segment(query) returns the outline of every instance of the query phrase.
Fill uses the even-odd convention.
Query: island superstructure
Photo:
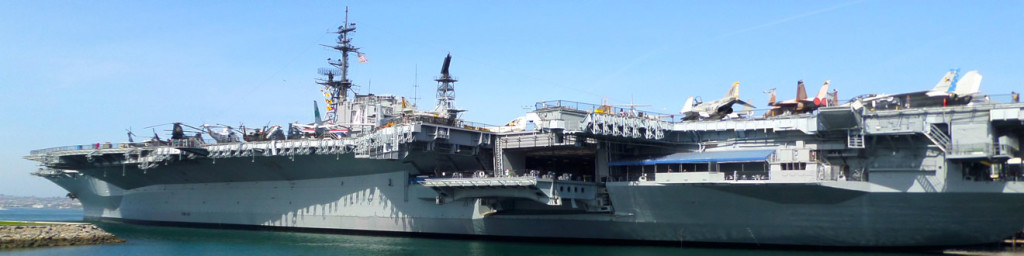
[[[346,20],[333,47],[343,58],[329,61],[333,68],[321,69],[326,115],[312,123],[269,127],[235,140],[229,128],[213,137],[218,141],[209,145],[199,136],[187,136],[178,123],[170,139],[137,143],[84,145],[35,150],[27,158],[44,166],[35,173],[63,187],[82,202],[87,218],[129,222],[295,230],[388,232],[398,234],[640,241],[648,242],[855,247],[939,247],[993,243],[1020,231],[1024,224],[1024,196],[1019,139],[1024,129],[1024,103],[985,101],[965,96],[937,105],[910,105],[911,96],[869,96],[841,106],[832,98],[808,113],[774,113],[763,118],[735,113],[722,107],[695,107],[686,122],[674,116],[606,105],[557,100],[538,102],[533,110],[505,125],[483,125],[461,120],[455,104],[455,78],[450,74],[451,54],[444,59],[438,83],[435,109],[423,112],[401,97],[350,92],[349,54],[363,55],[350,41],[356,26]],[[885,107],[873,106],[884,97]]]

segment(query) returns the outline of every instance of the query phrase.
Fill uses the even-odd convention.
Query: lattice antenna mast
[[[413,100],[414,100],[413,107],[418,106],[418,65],[415,66],[414,77],[414,86],[413,84],[414,89],[414,93]]]
[[[451,55],[448,54],[443,63],[441,71],[441,76],[435,80],[438,84],[436,97],[437,103],[435,110],[438,114],[443,114],[450,119],[455,119],[461,110],[455,109],[455,97],[454,90],[455,92],[454,84],[457,80],[449,74],[449,68],[451,61]]]
[[[357,47],[350,45],[351,39],[348,33],[356,31],[356,23],[348,23],[348,7],[346,7],[344,24],[338,27],[337,31],[332,33],[339,34],[338,39],[335,46],[322,45],[342,52],[342,58],[339,60],[334,60],[328,59],[328,63],[334,68],[320,68],[319,73],[327,78],[316,81],[317,83],[324,86],[323,90],[325,94],[325,101],[327,104],[327,111],[326,120],[337,124],[337,110],[340,104],[346,101],[348,93],[353,86],[352,82],[347,76],[349,64],[348,57],[350,53],[362,54]],[[340,75],[340,80],[335,80],[337,75]]]

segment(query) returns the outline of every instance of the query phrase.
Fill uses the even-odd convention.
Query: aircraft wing
[[[930,97],[947,96],[951,95],[950,94],[949,92],[945,91],[936,91],[932,90],[934,91],[929,91],[925,92],[926,95]]]
[[[800,101],[793,99],[795,100],[789,100],[777,102],[773,105],[776,106],[795,106],[801,103]]]
[[[754,108],[754,106],[752,104],[748,103],[745,101],[738,99],[736,99],[735,102],[736,103],[752,108]]]
[[[318,126],[315,124],[307,124],[295,123],[290,124],[295,127],[302,128],[306,128],[308,129],[315,128]]]
[[[871,95],[860,98],[860,100],[866,102],[871,101],[884,100],[891,101],[895,97],[899,95],[880,94],[877,95]]]

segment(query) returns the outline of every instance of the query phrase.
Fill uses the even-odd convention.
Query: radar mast
[[[339,60],[332,60],[329,58],[327,62],[334,68],[322,68],[318,70],[318,73],[326,77],[326,79],[318,79],[317,83],[323,86],[327,111],[326,120],[331,123],[337,123],[338,119],[337,111],[340,104],[347,101],[348,92],[353,86],[352,82],[347,76],[349,64],[348,58],[350,53],[355,53],[362,57],[362,54],[358,48],[350,44],[352,40],[348,33],[355,32],[356,28],[356,23],[348,23],[348,7],[346,7],[345,14],[345,21],[334,33],[339,34],[337,42],[335,46],[323,45],[341,52],[343,57]],[[341,78],[337,78],[338,74]]]
[[[450,75],[449,68],[452,56],[449,53],[444,60],[441,71],[441,76],[434,80],[438,82],[436,98],[437,101],[436,106],[434,111],[439,114],[444,116],[450,120],[455,120],[459,112],[463,112],[464,110],[455,109],[455,96],[454,92],[455,90],[454,83],[458,81]]]

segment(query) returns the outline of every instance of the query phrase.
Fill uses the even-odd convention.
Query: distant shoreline
[[[27,209],[82,209],[82,205],[80,201],[66,197],[48,197],[26,196],[17,196],[0,194],[0,210],[5,208],[10,209],[20,208]]]
[[[43,207],[39,208],[33,207],[10,206],[0,206],[0,210],[19,209],[56,209],[77,210],[81,210],[84,208],[80,207],[71,207],[67,208],[57,207]]]

